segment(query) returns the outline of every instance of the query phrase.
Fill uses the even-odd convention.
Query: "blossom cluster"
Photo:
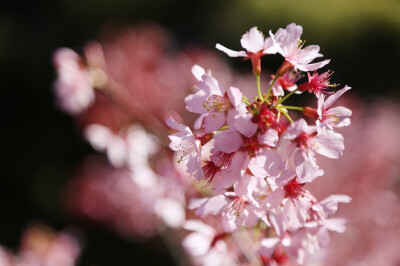
[[[350,197],[337,193],[319,201],[304,187],[325,173],[316,161],[319,155],[334,159],[341,157],[344,148],[343,137],[337,129],[350,125],[351,110],[335,105],[336,100],[351,87],[346,86],[335,92],[329,88],[338,86],[329,82],[333,72],[317,73],[329,60],[312,63],[314,59],[322,56],[317,45],[305,46],[301,40],[302,26],[291,24],[266,38],[257,28],[253,28],[240,39],[244,51],[234,51],[219,44],[215,47],[231,56],[251,60],[256,81],[233,71],[210,52],[191,47],[188,51],[171,53],[168,49],[168,35],[157,26],[140,27],[124,31],[102,42],[92,42],[84,47],[82,56],[67,48],[58,49],[53,58],[58,77],[54,84],[59,107],[76,118],[87,141],[104,156],[89,156],[67,188],[67,203],[74,214],[105,224],[124,236],[145,239],[158,233],[170,236],[168,240],[175,246],[180,242],[188,258],[177,256],[180,264],[211,265],[284,265],[305,263],[307,254],[316,253],[329,242],[329,231],[344,232],[346,220],[332,217],[338,209],[338,203],[350,203]],[[281,54],[285,59],[274,75],[262,75],[261,58],[272,54]],[[316,95],[316,108],[283,105],[290,96],[306,92]],[[192,129],[182,123],[184,104],[197,118]],[[301,112],[306,117],[295,120],[296,114],[291,112]],[[197,81],[194,89],[188,97],[186,91]],[[253,86],[259,95],[251,97]],[[164,125],[165,118],[172,116],[165,122],[173,134]],[[266,90],[261,90],[261,84],[268,85]]]
[[[251,60],[259,94],[251,101],[237,86],[223,87],[211,73],[198,65],[192,66],[192,72],[198,81],[194,92],[185,98],[186,110],[199,115],[193,127],[195,131],[171,118],[167,120],[167,125],[176,132],[170,136],[170,148],[176,152],[178,162],[186,167],[186,171],[205,188],[210,188],[199,197],[190,199],[188,206],[200,218],[185,221],[183,228],[192,231],[183,241],[184,248],[198,262],[207,265],[207,261],[222,261],[228,257],[233,260],[224,264],[260,261],[269,265],[285,265],[289,263],[303,264],[307,254],[317,252],[330,241],[328,231],[345,232],[345,219],[331,218],[338,208],[338,203],[349,203],[352,198],[337,193],[319,201],[304,186],[325,174],[317,162],[317,154],[336,160],[342,155],[344,148],[343,137],[337,130],[350,124],[351,111],[344,107],[334,105],[338,98],[351,88],[347,85],[335,92],[330,89],[338,85],[329,83],[333,71],[318,73],[318,69],[328,64],[330,60],[313,63],[314,59],[322,56],[318,45],[303,46],[305,42],[301,40],[302,26],[291,24],[284,29],[280,29],[275,33],[269,32],[267,39],[255,26],[242,36],[241,43],[244,50],[234,51],[217,43],[216,48],[232,57],[243,57]],[[271,79],[267,90],[261,89],[261,57],[279,53],[285,60]],[[290,96],[308,92],[316,97],[317,108],[283,105]],[[238,254],[230,244],[235,239],[245,257],[231,254]],[[289,111],[302,113],[306,118],[293,119]],[[302,83],[298,83],[304,76],[305,71],[308,79]]]

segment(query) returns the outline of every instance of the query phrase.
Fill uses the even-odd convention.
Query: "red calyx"
[[[312,118],[316,119],[320,118],[319,117],[317,110],[313,108],[309,107],[304,107],[303,112],[303,114]]]
[[[294,66],[291,63],[285,60],[278,70],[277,69],[276,76],[280,77],[292,68]]]

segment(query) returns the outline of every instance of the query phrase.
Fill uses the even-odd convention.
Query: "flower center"
[[[294,178],[291,182],[284,186],[285,193],[285,197],[287,197],[291,200],[294,205],[296,202],[299,203],[299,197],[303,197],[305,191],[303,187],[304,184],[301,184],[296,181],[296,178]]]
[[[245,200],[241,197],[236,196],[232,201],[227,207],[227,211],[226,209],[227,215],[231,218],[235,217],[240,217],[243,212],[243,210],[245,206]]]
[[[207,182],[207,185],[211,185],[211,184],[213,180],[215,175],[220,171],[220,167],[219,167],[212,161],[206,161],[206,163],[202,168],[204,174],[204,178]]]
[[[209,97],[203,102],[203,107],[210,113],[215,113],[228,111],[228,110],[231,106],[231,104],[228,98],[217,95],[213,95]]]
[[[255,157],[257,152],[260,148],[264,147],[265,145],[260,144],[257,139],[257,135],[250,138],[245,139],[242,148],[243,150],[247,151],[250,157]]]
[[[252,119],[252,122],[258,124],[258,130],[260,134],[264,134],[269,128],[276,128],[278,127],[277,118],[277,109],[275,108],[271,110],[270,110],[268,105],[264,103],[254,102],[253,104],[247,107],[248,111],[252,113],[254,115]]]
[[[195,150],[193,143],[187,140],[182,140],[182,142],[175,146],[179,151],[178,150],[179,158],[178,163],[188,158]]]

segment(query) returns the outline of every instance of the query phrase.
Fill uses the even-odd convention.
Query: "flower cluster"
[[[352,112],[348,109],[335,104],[338,98],[351,87],[346,86],[334,92],[335,84],[330,83],[333,71],[317,72],[330,61],[312,62],[322,56],[317,45],[305,46],[301,40],[302,26],[291,24],[266,38],[257,28],[253,28],[241,38],[242,51],[234,51],[217,43],[216,48],[232,57],[240,57],[251,60],[255,79],[235,73],[211,52],[192,47],[184,52],[168,52],[169,37],[157,26],[134,28],[109,37],[104,41],[91,43],[84,48],[82,56],[67,48],[59,49],[53,57],[58,76],[54,85],[59,107],[76,117],[85,137],[92,146],[105,156],[90,156],[82,165],[67,189],[67,203],[74,214],[105,224],[125,236],[145,239],[157,233],[170,236],[167,242],[180,242],[194,265],[284,265],[308,263],[307,255],[318,251],[330,241],[328,231],[344,232],[346,220],[333,217],[340,203],[348,203],[352,199],[345,195],[335,194],[319,200],[309,190],[324,173],[320,166],[325,158],[338,159],[344,150],[343,137],[337,130],[349,125]],[[273,54],[281,54],[285,59],[273,76],[266,75],[261,68],[261,58]],[[307,92],[316,96],[315,106],[289,106],[285,101],[291,96]],[[186,107],[187,110],[197,115],[193,128],[184,125],[178,114]],[[166,123],[173,132],[170,136],[163,122],[170,116]],[[178,263],[188,264],[187,258],[178,257]],[[194,90],[187,96],[187,91],[196,79]],[[213,72],[207,70],[211,65]]]
[[[301,40],[302,26],[291,24],[284,29],[280,29],[274,34],[270,31],[267,38],[255,27],[242,36],[241,44],[245,51],[234,51],[219,44],[215,47],[232,57],[243,57],[251,60],[259,94],[251,102],[237,86],[223,87],[213,75],[196,64],[191,71],[198,81],[194,92],[185,98],[186,110],[199,115],[194,125],[195,132],[171,118],[167,121],[168,126],[175,131],[170,137],[170,148],[176,152],[178,162],[185,165],[186,171],[206,188],[211,188],[200,197],[191,199],[188,206],[203,220],[187,220],[183,226],[188,230],[194,231],[183,240],[184,249],[198,262],[205,264],[228,257],[233,260],[227,264],[257,261],[270,265],[285,265],[289,262],[303,264],[307,253],[315,253],[329,241],[328,231],[345,232],[345,220],[331,217],[337,211],[338,203],[348,203],[352,200],[346,195],[332,195],[322,200],[316,199],[304,186],[324,174],[317,162],[317,154],[337,160],[344,150],[343,137],[336,129],[350,125],[351,111],[344,107],[333,106],[337,99],[351,87],[346,86],[335,92],[328,90],[338,85],[329,83],[332,72],[317,73],[319,69],[328,64],[330,60],[313,63],[314,59],[322,56],[318,45],[303,46],[305,42]],[[278,53],[284,57],[284,61],[273,76],[267,90],[261,89],[261,57]],[[315,95],[318,108],[283,105],[289,97],[304,92]],[[243,256],[230,254],[239,254],[228,244],[235,239]],[[307,118],[294,119],[289,110],[304,114]],[[307,81],[296,85],[305,76],[301,72],[307,72]]]

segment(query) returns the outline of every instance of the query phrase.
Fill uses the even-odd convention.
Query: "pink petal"
[[[243,139],[241,135],[236,131],[230,130],[226,130],[228,131],[224,131],[218,132],[214,135],[215,145],[216,150],[226,153],[230,153],[238,150],[243,144]]]
[[[242,47],[246,49],[249,53],[250,52],[256,53],[264,48],[264,36],[258,29],[257,31],[257,27],[253,27],[247,33],[242,36],[241,43]]]
[[[279,138],[278,133],[276,130],[272,129],[268,129],[265,133],[266,134],[258,135],[258,139],[259,143],[265,144],[271,146],[271,147],[275,147],[277,145]]]
[[[202,80],[202,76],[207,73],[203,70],[205,69],[197,65],[194,65],[191,70],[192,72],[192,73],[198,81]]]
[[[216,44],[216,48],[221,51],[226,53],[228,56],[233,57],[247,57],[247,53],[244,51],[234,51],[223,46],[219,44]]]
[[[163,220],[166,225],[173,228],[177,228],[181,226],[185,220],[185,210],[180,202],[177,201],[169,198],[160,198],[155,202],[155,206],[154,206],[156,214]]]
[[[251,159],[248,165],[248,167],[253,175],[260,178],[264,178],[268,175],[264,167],[267,157],[262,155],[258,156],[257,156]]]
[[[243,94],[242,93],[239,88],[233,87],[229,87],[227,91],[228,97],[233,106],[235,107],[239,106],[239,105],[242,101]]]
[[[224,91],[219,85],[218,81],[214,78],[211,76],[207,74],[206,74],[202,76],[202,80],[209,90],[211,95],[214,95],[223,96],[224,92]],[[200,81],[199,84],[201,83]]]
[[[346,220],[342,218],[333,218],[325,220],[324,225],[326,229],[340,233],[344,233],[346,229]]]
[[[280,236],[287,230],[286,220],[285,222],[284,214],[281,212],[278,213],[271,211],[268,214],[268,218],[270,222],[274,228],[277,235]]]
[[[193,94],[189,95],[185,97],[184,101],[186,104],[186,109],[191,112],[199,114],[203,114],[208,113],[207,108],[204,107],[204,102],[206,101],[209,96],[207,93],[202,90],[200,90]]]
[[[198,256],[205,255],[209,251],[212,240],[209,236],[198,233],[191,233],[184,238],[182,242],[182,245],[185,250],[186,253],[192,256]]]
[[[267,37],[264,42],[264,54],[275,54],[277,53],[277,49],[271,37]]]
[[[287,184],[296,176],[296,172],[291,169],[287,169],[283,171],[279,177],[279,178],[276,179],[276,184],[281,187],[285,186]]]
[[[349,118],[348,117],[352,115],[352,111],[350,109],[343,107],[339,106],[339,107],[330,108],[328,112],[328,113],[333,115],[334,117],[334,121],[333,121],[336,127],[340,128],[341,127],[349,126],[350,124],[351,123]]]
[[[324,171],[323,170],[318,168],[315,164],[308,161],[305,161],[305,162],[298,166],[296,169],[297,178],[298,182],[303,184],[306,183],[311,182],[316,178],[323,175]]]
[[[204,119],[207,115],[208,114],[201,114],[196,120],[193,127],[194,127],[195,130],[199,130],[201,127],[203,123]]]
[[[296,56],[296,60],[298,64],[308,64],[316,58],[320,57],[324,56],[323,55],[319,53],[320,47],[317,45],[312,45],[308,46],[303,49],[299,50],[299,51]]]
[[[289,59],[288,61],[293,64],[294,67],[302,71],[313,71],[323,67],[323,66],[327,65],[330,61],[330,59],[328,59],[317,63],[307,64],[299,64],[296,62],[291,62]]]
[[[301,118],[290,125],[284,133],[283,137],[286,139],[293,140],[297,138],[301,133],[305,132],[305,131],[308,126],[305,120]]]
[[[208,199],[201,207],[197,209],[195,213],[201,217],[205,217],[207,215],[212,214],[210,215],[215,215],[219,214],[229,201],[228,200],[224,195],[218,195]]]
[[[283,198],[284,200],[285,192],[282,188],[283,187],[279,187],[269,194],[265,201],[266,206],[268,209],[272,209],[277,207],[281,205]]]
[[[280,241],[280,239],[275,237],[271,238],[262,239],[260,243],[260,251],[259,251],[262,256],[269,257],[273,254],[274,251],[276,246]]]
[[[258,182],[257,177],[250,176],[246,174],[234,187],[234,192],[235,190],[236,195],[247,199],[253,199],[254,201],[252,194],[256,187]]]
[[[278,176],[281,171],[283,171],[286,166],[286,162],[282,160],[282,159],[278,153],[274,150],[273,149],[269,149],[264,153],[267,157],[267,159],[264,166],[269,176],[274,177]]]
[[[325,110],[329,108],[342,94],[351,89],[352,88],[346,85],[344,88],[338,91],[332,95],[327,98],[324,104],[324,108]]]
[[[211,133],[217,130],[223,126],[226,120],[226,116],[225,113],[219,112],[221,113],[212,113],[207,115],[204,120],[203,123],[202,127],[204,128],[206,133]]]
[[[252,137],[255,133],[257,129],[257,124],[253,123],[251,120],[253,117],[253,115],[249,113],[244,109],[240,108],[238,113],[234,118],[235,129],[241,133],[243,135],[247,137]]]
[[[215,234],[214,231],[213,227],[210,226],[198,220],[188,220],[181,226],[186,230],[195,231],[200,233],[204,235],[207,235],[211,237]]]
[[[183,133],[190,134],[192,134],[192,132],[188,126],[177,123],[171,116],[168,120],[167,118],[166,124],[170,127]]]
[[[343,140],[343,136],[330,130],[329,130],[322,134],[318,134],[315,138],[315,145],[316,143],[317,147],[315,150],[316,152],[329,158],[336,159],[340,157],[344,148]]]
[[[219,191],[222,189],[226,189],[230,187],[238,180],[239,176],[231,173],[231,172],[222,171],[214,177],[214,190]]]

